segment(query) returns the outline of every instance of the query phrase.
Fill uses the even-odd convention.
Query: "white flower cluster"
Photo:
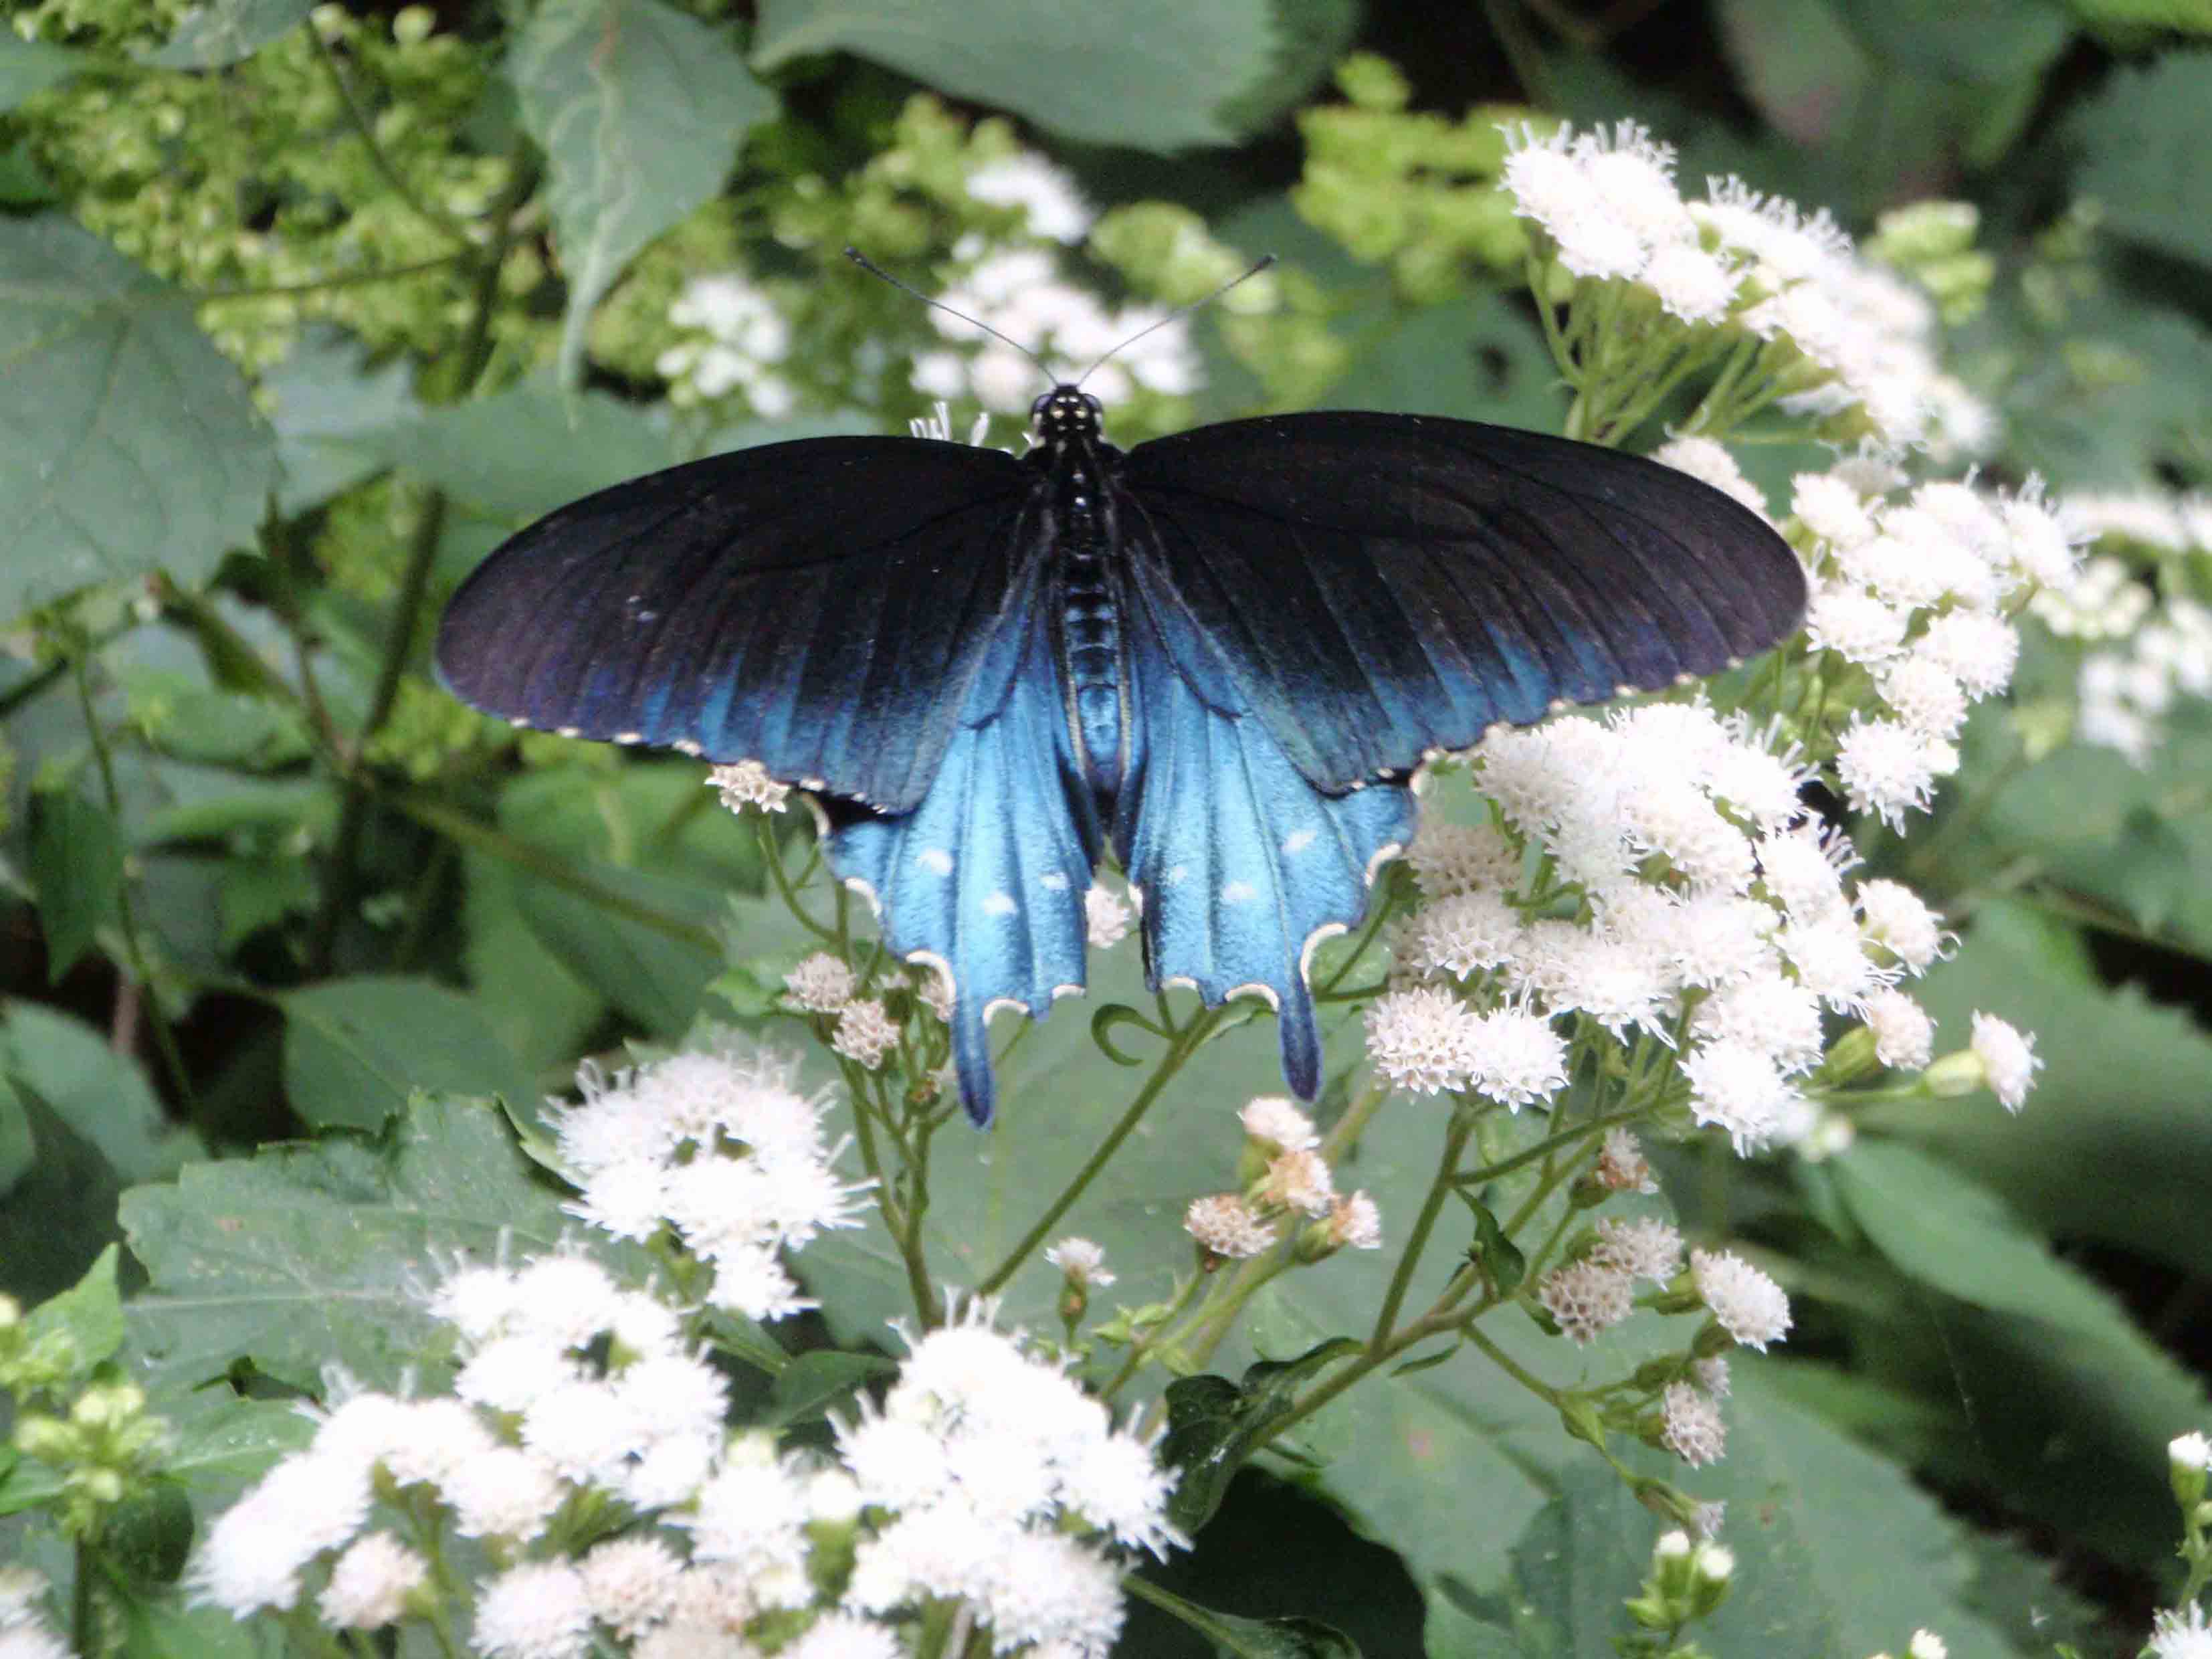
[[[44,1576],[26,1565],[0,1566],[0,1659],[72,1659],[74,1649],[46,1622],[42,1605],[49,1586]]]
[[[859,1543],[844,1605],[878,1619],[937,1598],[960,1597],[992,1631],[995,1651],[1103,1659],[1122,1622],[1120,1569],[1108,1551],[1113,1544],[1159,1553],[1185,1542],[1166,1517],[1173,1477],[1157,1464],[1150,1443],[1113,1426],[1108,1410],[1057,1368],[1027,1356],[1017,1341],[992,1328],[993,1304],[976,1300],[956,1321],[917,1340],[882,1405],[840,1430],[837,1455],[872,1524]]]
[[[432,1310],[455,1328],[465,1358],[451,1395],[410,1400],[374,1391],[354,1392],[322,1419],[310,1447],[281,1461],[212,1527],[191,1568],[198,1595],[242,1618],[261,1608],[291,1608],[318,1577],[317,1607],[337,1628],[374,1629],[397,1620],[430,1573],[430,1552],[372,1523],[379,1500],[417,1493],[402,1529],[416,1529],[427,1506],[453,1534],[521,1547],[539,1537],[587,1492],[647,1510],[684,1501],[706,1480],[721,1449],[728,1389],[720,1372],[686,1349],[678,1314],[652,1295],[622,1289],[590,1260],[562,1254],[518,1266],[464,1268],[433,1293]],[[594,1611],[586,1601],[563,1613],[534,1607],[501,1615],[501,1602],[488,1593],[480,1607],[477,1643],[485,1653],[584,1653]],[[526,1616],[569,1632],[522,1641],[515,1627]]]
[[[2166,737],[2166,720],[2180,697],[2212,697],[2212,610],[2184,591],[2160,592],[2165,572],[2179,562],[2202,579],[2212,545],[2212,498],[2142,493],[2068,498],[2068,521],[2089,537],[2148,551],[2160,561],[2160,584],[2115,552],[2100,552],[2087,560],[2070,583],[2043,589],[2031,601],[2031,611],[2055,634],[2087,642],[2110,642],[2084,657],[2078,670],[2079,715],[2075,734],[2086,744],[2116,750],[2138,766],[2146,766]]]
[[[802,1246],[823,1230],[857,1224],[854,1202],[865,1188],[843,1182],[834,1167],[843,1145],[825,1146],[820,1119],[826,1100],[797,1092],[797,1059],[750,1048],[731,1039],[703,1052],[681,1053],[608,1079],[588,1065],[579,1075],[585,1101],[555,1113],[562,1161],[580,1194],[567,1206],[573,1214],[622,1238],[642,1241],[672,1227],[691,1254],[714,1269],[706,1301],[760,1319],[781,1317],[810,1305],[782,1266],[781,1250]]]
[[[692,277],[669,310],[670,324],[693,335],[663,352],[655,362],[656,371],[671,383],[670,399],[679,406],[718,401],[740,390],[753,414],[772,421],[790,414],[796,403],[795,391],[778,368],[789,355],[792,341],[791,325],[769,295],[734,272]]]
[[[1936,960],[1942,940],[1937,921],[1907,889],[1889,881],[1844,882],[1854,860],[1847,840],[1809,824],[1797,797],[1808,769],[1741,714],[1721,718],[1703,703],[1664,704],[1493,734],[1473,756],[1474,781],[1498,808],[1498,820],[1474,826],[1425,820],[1409,855],[1426,901],[1407,921],[1395,948],[1399,984],[1371,1005],[1367,1016],[1370,1061],[1396,1086],[1415,1093],[1466,1089],[1514,1107],[1547,1098],[1566,1082],[1569,1050],[1554,1022],[1576,1013],[1622,1039],[1634,1029],[1677,1046],[1695,1120],[1726,1129],[1740,1149],[1804,1139],[1817,1120],[1797,1081],[1822,1060],[1824,1009],[1874,1026],[1887,1063],[1912,1069],[1927,1064],[1933,1026],[1896,982]],[[1579,896],[1581,920],[1532,915],[1523,871],[1535,855],[1564,893]]]
[[[1239,1112],[1245,1135],[1245,1166],[1253,1176],[1243,1191],[1210,1195],[1193,1201],[1185,1211],[1184,1228],[1210,1255],[1233,1260],[1261,1255],[1281,1242],[1283,1223],[1304,1221],[1298,1242],[1300,1260],[1316,1261],[1341,1249],[1379,1249],[1382,1237],[1378,1207],[1365,1192],[1338,1194],[1315,1124],[1286,1097],[1259,1097],[1249,1101]]]
[[[965,281],[939,296],[944,305],[974,318],[1052,363],[1056,378],[1073,378],[1118,347],[1125,348],[1090,374],[1085,386],[1109,405],[1127,396],[1133,386],[1164,393],[1187,394],[1200,385],[1200,365],[1186,321],[1155,307],[1136,306],[1109,310],[1089,293],[1061,277],[1056,255],[1043,249],[1019,248],[987,252],[978,243],[955,249],[956,256],[973,261]],[[1037,366],[1017,347],[995,339],[942,310],[929,313],[935,329],[950,342],[984,341],[974,354],[948,346],[916,356],[910,380],[915,389],[933,398],[980,403],[985,410],[1025,415],[1042,387]]]
[[[2155,1617],[2147,1653],[2153,1659],[2212,1659],[2212,1623],[2208,1623],[2203,1606],[2192,1601],[2185,1610],[2161,1610]]]
[[[1710,181],[1704,199],[1686,202],[1676,186],[1674,151],[1632,121],[1578,133],[1565,126],[1540,139],[1525,126],[1510,131],[1503,181],[1520,215],[1543,228],[1560,267],[1577,278],[1641,285],[1684,327],[1735,330],[1766,344],[1757,373],[1785,376],[1784,407],[1820,416],[1857,407],[1885,441],[1977,451],[1994,432],[1993,416],[1939,366],[1934,346],[1938,315],[1925,294],[1859,255],[1825,210],[1808,216],[1784,199],[1759,196],[1734,177]]]
[[[1104,1407],[990,1326],[988,1304],[917,1341],[884,1403],[840,1431],[837,1459],[780,1452],[766,1434],[727,1434],[727,1384],[682,1344],[679,1316],[653,1296],[623,1290],[591,1261],[563,1255],[456,1273],[431,1304],[459,1332],[466,1358],[451,1395],[410,1399],[360,1390],[322,1417],[311,1446],[281,1461],[210,1528],[190,1569],[196,1595],[240,1617],[312,1603],[333,1630],[374,1631],[451,1601],[461,1589],[444,1580],[447,1536],[483,1540],[507,1568],[476,1587],[471,1650],[492,1659],[582,1659],[618,1640],[640,1659],[757,1652],[744,1640],[758,1621],[786,1638],[777,1652],[799,1659],[895,1659],[910,1650],[900,1632],[925,1600],[968,1599],[1004,1651],[1103,1659],[1122,1621],[1115,1545],[1159,1551],[1182,1540],[1166,1520],[1171,1481],[1144,1441],[1114,1428]],[[639,1517],[603,1537],[609,1515]]]
[[[1928,483],[1893,503],[1867,489],[1887,482],[1877,470],[1854,460],[1828,473],[1800,475],[1794,482],[1792,512],[1812,543],[1808,634],[1811,645],[1840,661],[1821,665],[1825,686],[1850,666],[1864,672],[1881,708],[1856,712],[1841,736],[1835,771],[1853,808],[1875,812],[1901,830],[1906,812],[1927,810],[1935,785],[1959,764],[1954,741],[1971,703],[2002,690],[2010,681],[2019,651],[2019,637],[2008,616],[2008,602],[2027,584],[2062,588],[2073,580],[2076,560],[2070,532],[2033,483],[2018,495],[1992,497],[1958,483]]]

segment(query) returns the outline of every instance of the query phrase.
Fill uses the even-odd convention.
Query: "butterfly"
[[[1310,1100],[1321,1082],[1322,1039],[1308,973],[1316,943],[1360,921],[1379,869],[1413,834],[1413,775],[1426,756],[1473,746],[1490,726],[1721,670],[1794,632],[1807,599],[1799,559],[1759,514],[1678,470],[1581,442],[1457,420],[1354,411],[1231,420],[1119,450],[1103,438],[1100,401],[1063,383],[1035,401],[1027,454],[929,439],[830,437],[769,445],[684,465],[604,490],[544,517],[495,550],[459,589],[441,620],[435,660],[457,696],[521,726],[759,764],[823,806],[833,872],[874,901],[888,948],[949,978],[952,1056],[968,1115],[988,1124],[995,1095],[985,1025],[1003,1006],[1037,1017],[1085,984],[1087,890],[1109,849],[1130,881],[1151,983],[1194,988],[1208,1004],[1253,994],[1274,1006],[1286,1083]]]

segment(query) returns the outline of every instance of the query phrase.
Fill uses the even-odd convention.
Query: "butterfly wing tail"
[[[990,1122],[996,1098],[986,1030],[990,1013],[1008,1004],[1040,1018],[1057,996],[1083,988],[1087,936],[1084,900],[1094,860],[1060,769],[1061,721],[1042,637],[1033,634],[1012,677],[986,676],[922,802],[908,814],[860,816],[835,830],[827,850],[833,870],[872,895],[884,920],[885,944],[904,959],[930,963],[951,981],[951,1047],[963,1105],[978,1126]]]
[[[1277,1011],[1285,1081],[1304,1098],[1313,1098],[1321,1082],[1322,1044],[1308,975],[1310,949],[1322,938],[1355,925],[1365,911],[1376,869],[1413,835],[1414,804],[1403,784],[1388,781],[1330,796],[1304,780],[1260,719],[1218,679],[1200,690],[1177,669],[1164,637],[1173,615],[1139,615],[1131,634],[1142,730],[1141,774],[1116,830],[1117,849],[1142,900],[1146,957],[1154,985],[1190,983],[1210,1006],[1237,994],[1264,994]]]

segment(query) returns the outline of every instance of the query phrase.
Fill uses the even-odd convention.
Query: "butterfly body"
[[[541,520],[492,555],[456,595],[441,625],[437,661],[456,695],[523,725],[760,763],[822,801],[832,869],[876,902],[888,947],[949,976],[955,1066],[970,1115],[987,1121],[994,1098],[985,1024],[1005,1005],[1036,1015],[1084,983],[1086,890],[1109,849],[1130,881],[1152,982],[1193,985],[1207,1001],[1257,994],[1277,1008],[1286,1080],[1309,1097],[1320,1084],[1321,1040],[1307,974],[1314,943],[1359,921],[1377,868],[1413,835],[1409,776],[1428,752],[1471,745],[1488,726],[1715,670],[1780,639],[1802,614],[1805,581],[1794,554],[1757,515],[1680,472],[1583,445],[1457,421],[1344,413],[1231,422],[1121,451],[1103,439],[1097,400],[1064,386],[1037,400],[1027,456],[927,440],[820,439],[737,452],[615,487]]]

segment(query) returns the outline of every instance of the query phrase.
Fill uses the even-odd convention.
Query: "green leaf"
[[[2068,0],[2080,18],[2092,25],[2124,29],[2156,29],[2204,34],[2212,33],[2212,0]]]
[[[93,583],[163,569],[189,586],[205,578],[227,549],[252,540],[274,477],[274,446],[240,374],[195,325],[191,297],[155,277],[59,214],[0,222],[0,618]]]
[[[1210,1374],[1179,1378],[1164,1390],[1169,1426],[1159,1449],[1160,1462],[1178,1470],[1177,1486],[1170,1504],[1170,1520],[1187,1534],[1195,1534],[1219,1506],[1234,1474],[1273,1437],[1300,1387],[1331,1365],[1361,1352],[1362,1344],[1346,1337],[1322,1341],[1289,1361],[1257,1363],[1248,1369],[1238,1384]]]
[[[37,94],[64,82],[100,62],[93,54],[41,40],[27,40],[10,29],[0,32],[0,112],[11,110]]]
[[[1241,100],[1267,86],[1277,71],[1275,9],[1265,0],[1220,0],[1198,6],[1171,0],[1125,0],[1115,6],[1037,6],[1023,0],[971,0],[951,8],[927,0],[763,0],[755,41],[755,63],[771,70],[805,56],[842,50],[878,62],[955,97],[1011,110],[1067,138],[1163,153],[1234,140]]]
[[[1474,1212],[1475,1236],[1468,1257],[1480,1267],[1490,1285],[1504,1296],[1516,1291],[1526,1276],[1526,1257],[1503,1230],[1491,1209],[1464,1189],[1454,1189]]]
[[[227,549],[252,540],[274,474],[274,447],[238,373],[192,322],[192,301],[58,214],[0,222],[0,616],[15,614],[89,583],[164,569],[188,585],[204,579]]]
[[[775,113],[775,97],[755,79],[727,35],[655,0],[550,0],[532,15],[513,43],[508,66],[526,130],[545,152],[550,173],[549,201],[569,291],[561,346],[562,379],[573,386],[580,370],[589,315],[634,254],[714,194],[730,171],[744,132]]]
[[[2118,69],[2076,116],[2072,134],[2084,157],[2075,187],[2102,203],[2109,228],[2122,236],[2203,264],[2212,264],[2212,182],[2202,161],[2212,146],[2212,58],[2200,52],[2177,52],[2144,69]]]
[[[124,876],[123,854],[113,821],[105,809],[67,787],[36,798],[29,872],[37,896],[47,954],[49,983],[58,982],[91,945],[97,930],[118,916]]]
[[[498,1097],[527,1111],[538,1096],[533,1080],[504,1048],[489,1022],[470,998],[424,979],[366,975],[328,981],[279,997],[287,1018],[283,1070],[288,1098],[303,1120],[318,1127],[340,1127],[376,1131],[416,1092]]]
[[[1722,1655],[1753,1654],[1844,1659],[1897,1646],[1916,1626],[1941,1631],[1954,1659],[2006,1659],[2012,1648],[1964,1604],[1972,1565],[1959,1529],[1898,1468],[1858,1447],[1784,1399],[1765,1375],[1777,1362],[1736,1358],[1728,1458],[1685,1480],[1700,1498],[1727,1503],[1724,1538],[1737,1557],[1729,1598],[1697,1632],[1703,1650]],[[1650,1546],[1662,1525],[1613,1474],[1584,1453],[1559,1470],[1551,1501],[1512,1543],[1505,1575],[1492,1584],[1450,1574],[1432,1585],[1432,1606],[1455,1608],[1458,1630],[1488,1627],[1487,1644],[1463,1640],[1452,1652],[1611,1659],[1613,1638],[1632,1629],[1622,1606],[1649,1567]],[[1671,1477],[1680,1469],[1641,1452],[1634,1461]]]
[[[549,383],[532,380],[482,399],[432,409],[362,440],[361,447],[446,490],[456,501],[507,525],[518,526],[586,494],[682,459],[665,428],[634,405],[596,392],[566,397]]]
[[[392,434],[421,417],[422,409],[413,397],[408,365],[398,359],[374,368],[367,346],[329,327],[311,326],[284,359],[262,374],[259,389],[270,407],[283,479],[277,495],[281,509],[294,514],[324,501],[389,465]],[[451,405],[456,414],[475,405]]]
[[[68,1127],[93,1144],[117,1173],[130,1181],[163,1178],[200,1150],[197,1135],[171,1126],[143,1072],[130,1056],[118,1054],[94,1030],[66,1014],[37,1005],[17,1001],[4,1003],[4,1024],[0,1024],[0,1066],[17,1085],[35,1095]]]
[[[1215,1644],[1217,1654],[1233,1659],[1360,1659],[1360,1649],[1341,1632],[1320,1621],[1302,1618],[1254,1620],[1223,1613],[1199,1606],[1137,1576],[1124,1582],[1135,1595],[1172,1615]]]
[[[896,1365],[881,1356],[820,1348],[794,1356],[775,1376],[770,1399],[771,1422],[778,1428],[816,1419],[876,1380],[894,1373]]]
[[[349,1136],[263,1151],[252,1159],[187,1165],[173,1185],[143,1186],[124,1194],[120,1214],[128,1241],[152,1282],[128,1307],[132,1336],[153,1389],[181,1388],[222,1375],[242,1356],[279,1380],[319,1393],[325,1365],[341,1364],[367,1387],[397,1389],[411,1370],[426,1390],[435,1387],[451,1336],[426,1310],[424,1292],[462,1262],[553,1250],[572,1229],[558,1188],[539,1177],[494,1106],[427,1099],[417,1103],[376,1142]]]
[[[0,1075],[0,1198],[4,1198],[11,1188],[33,1168],[38,1158],[38,1143],[24,1102],[4,1075]]]
[[[305,21],[314,0],[210,0],[186,15],[167,42],[147,59],[161,69],[203,70],[219,68],[242,60]]]
[[[2046,1322],[2099,1339],[2132,1337],[2133,1327],[2107,1295],[2054,1255],[1994,1194],[1959,1170],[1906,1145],[1868,1137],[1829,1163],[1856,1224],[1881,1254],[1907,1275],[1984,1309]]]
[[[119,1247],[110,1243],[76,1285],[37,1305],[26,1317],[27,1334],[33,1341],[54,1334],[65,1335],[76,1358],[75,1369],[81,1374],[116,1354],[125,1338],[123,1307],[118,1283]]]
[[[2203,1194],[2212,1184],[2212,1121],[2176,1103],[2200,1099],[2212,1069],[2212,1041],[2180,1010],[2151,1005],[2136,988],[2103,989],[2051,953],[2049,924],[2019,903],[1992,902],[1978,908],[1963,946],[1924,980],[1921,993],[1948,1048],[1966,1043],[1972,1010],[1987,1009],[2034,1033],[2044,1066],[2025,1109],[2015,1118],[1984,1096],[1887,1108],[1869,1116],[1868,1127],[1910,1139],[1991,1189],[2040,1235],[2117,1244],[2192,1273],[2198,1264]]]
[[[1962,82],[1984,85],[2008,82],[2044,70],[2064,48],[2073,32],[2072,18],[2058,0],[1957,0],[1941,7],[1929,7],[1919,0],[1837,0],[1837,10],[1844,23],[1885,64],[1940,82]]]

